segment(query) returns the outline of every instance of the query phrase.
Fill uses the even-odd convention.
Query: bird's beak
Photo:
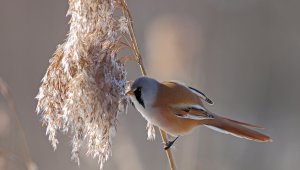
[[[134,91],[132,90],[128,90],[130,91],[126,92],[126,95],[129,96],[133,96],[134,95]]]

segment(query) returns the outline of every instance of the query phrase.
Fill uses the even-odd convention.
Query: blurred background
[[[300,1],[256,0],[151,0],[146,1],[127,0],[134,19],[135,31],[148,74],[160,80],[171,79],[182,81],[205,92],[215,102],[215,106],[206,106],[212,111],[221,115],[265,127],[263,132],[273,137],[273,143],[257,143],[218,133],[204,127],[197,128],[190,134],[177,140],[173,151],[178,169],[201,170],[213,170],[217,169],[228,170],[294,170],[300,167],[300,59],[300,27],[299,16]],[[66,38],[68,18],[65,17],[68,6],[67,1],[55,0],[48,1],[30,0],[0,0],[0,75],[7,83],[17,104],[18,114],[12,117],[13,112],[7,105],[4,98],[0,98],[0,169],[11,170],[26,169],[25,163],[20,160],[26,149],[21,133],[24,130],[32,159],[40,170],[78,170],[83,169],[98,170],[97,160],[82,155],[80,168],[70,159],[71,151],[70,136],[60,135],[58,149],[54,152],[35,112],[36,102],[35,98],[42,78],[49,64],[49,60],[58,45]],[[169,169],[158,130],[156,130],[157,140],[147,142],[146,122],[139,113],[130,107],[127,114],[120,116],[117,135],[113,141],[113,155],[103,167],[108,170],[128,169],[135,170]],[[140,75],[136,63],[127,63],[128,79],[134,79]],[[17,154],[21,158],[4,155],[7,149]],[[20,130],[16,116],[24,127]]]

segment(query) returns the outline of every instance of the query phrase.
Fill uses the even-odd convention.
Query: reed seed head
[[[123,63],[119,62],[117,56],[120,45],[119,37],[121,33],[128,32],[127,21],[124,16],[116,16],[115,13],[119,4],[117,0],[69,0],[69,9],[67,15],[71,15],[69,33],[65,42],[58,46],[54,55],[50,60],[50,64],[45,75],[42,80],[37,97],[38,102],[36,110],[41,117],[43,123],[46,127],[46,132],[54,149],[57,148],[58,141],[56,137],[56,131],[70,132],[73,136],[72,143],[72,158],[79,163],[79,150],[85,141],[87,144],[87,154],[98,158],[101,168],[111,153],[112,138],[115,134],[117,122],[117,116],[126,110],[127,104],[127,99],[125,95],[126,73]]]

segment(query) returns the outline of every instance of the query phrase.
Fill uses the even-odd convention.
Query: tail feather
[[[222,118],[234,123],[236,123],[244,126],[253,128],[264,129],[264,128],[260,126],[247,123],[235,120],[223,117]]]
[[[253,127],[257,127],[257,126],[241,122],[225,118],[221,117],[217,117],[214,119],[212,119],[208,121],[205,125],[207,127],[212,129],[226,134],[230,134],[237,137],[243,138],[260,142],[267,142],[272,141],[270,137],[259,132],[253,130],[246,127],[244,126]]]

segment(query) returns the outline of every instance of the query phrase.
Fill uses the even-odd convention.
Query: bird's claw
[[[165,144],[164,150],[168,150],[174,143],[178,138],[177,136],[173,141],[167,141]]]
[[[164,150],[167,150],[173,145],[174,141],[167,141],[169,142],[165,143]]]

